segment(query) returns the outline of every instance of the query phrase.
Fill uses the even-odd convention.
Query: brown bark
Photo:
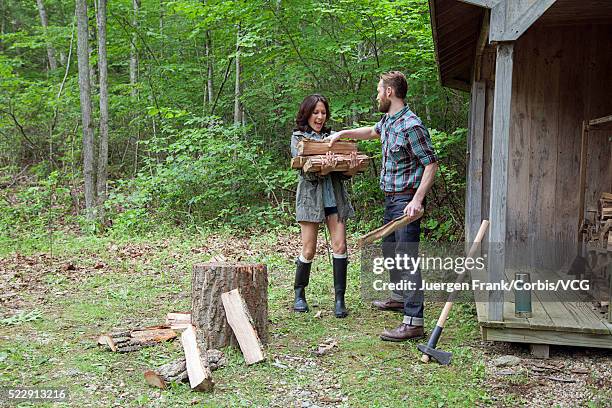
[[[240,52],[240,23],[237,27],[236,38],[235,68],[235,77],[234,106],[234,125],[237,126],[241,125],[243,121],[243,108],[240,100],[241,94],[241,75]]]
[[[94,132],[92,118],[91,89],[90,78],[89,55],[87,4],[87,0],[76,0],[76,10],[78,33],[77,47],[80,99],[83,133],[83,165],[85,196],[86,214],[88,219],[92,220],[95,216],[95,179],[94,168]]]
[[[213,104],[213,65],[212,42],[210,32],[210,30],[206,30],[206,48],[207,70],[207,101],[208,105]]]
[[[48,28],[48,19],[46,11],[44,4],[42,0],[37,0],[37,5],[42,26],[46,35]],[[55,56],[55,50],[51,43],[47,40],[47,46],[46,46],[49,65],[50,70],[54,70],[57,69],[57,62]]]
[[[192,323],[196,326],[201,344],[200,349],[205,350],[211,348],[218,349],[229,345],[239,346],[230,326],[227,321],[221,297],[222,294],[238,288],[245,302],[252,317],[255,328],[262,343],[266,344],[268,339],[267,326],[267,294],[268,282],[266,265],[261,264],[206,263],[194,265],[192,276]]]
[[[97,18],[98,34],[98,56],[99,78],[99,86],[100,98],[99,103],[100,109],[98,158],[97,185],[97,214],[100,220],[104,222],[104,205],[107,195],[107,175],[108,153],[108,133],[109,111],[109,104],[107,62],[106,37],[107,4],[106,0],[98,0]]]
[[[135,45],[137,40],[137,35],[136,31],[138,28],[138,17],[140,6],[140,0],[132,0],[133,13],[132,22],[132,27],[134,31],[132,35],[132,40],[130,48],[130,54],[129,73],[131,89],[131,96],[135,98],[138,93],[136,85],[138,78],[138,57],[137,50]]]

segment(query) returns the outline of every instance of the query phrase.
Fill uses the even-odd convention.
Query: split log
[[[365,171],[369,164],[369,156],[362,154],[357,154],[353,163],[350,155],[342,155],[336,154],[328,157],[324,155],[309,157],[303,165],[303,170],[306,172],[320,173],[322,175],[326,175],[333,171],[342,172],[350,171],[354,173]]]
[[[421,210],[411,217],[407,215],[402,216],[395,219],[381,227],[359,238],[358,243],[358,248],[362,248],[362,247],[379,239],[381,239],[392,233],[398,229],[413,222],[422,217],[424,212]]]
[[[301,169],[304,165],[306,162],[308,158],[304,156],[298,156],[291,159],[291,168],[296,169]]]
[[[198,333],[198,341],[201,341],[200,350],[218,349],[228,346],[238,346],[239,344],[227,320],[221,297],[221,294],[238,288],[246,304],[261,342],[265,345],[268,339],[267,323],[268,319],[268,310],[267,295],[268,285],[267,268],[264,264],[224,263],[204,263],[194,265],[192,276],[192,322]]]
[[[241,350],[245,359],[246,364],[249,365],[265,360],[265,354],[261,343],[256,331],[253,326],[253,321],[248,309],[238,289],[234,289],[221,295],[224,308],[226,313],[226,317],[228,322],[232,328],[237,339]]]
[[[171,329],[178,330],[182,330],[188,327],[191,323],[191,313],[171,312],[167,314],[166,323]]]
[[[141,348],[155,345],[162,342],[174,339],[178,334],[168,326],[153,326],[151,327],[134,329],[130,330],[120,330],[112,332],[108,334],[99,336],[98,341],[98,345],[106,345],[114,352],[118,352],[122,353],[140,350]]]
[[[206,353],[206,351],[200,352],[194,326],[190,326],[181,334],[181,341],[183,348],[185,357],[187,374],[189,379],[190,387],[194,390],[207,392],[212,390],[214,386],[211,371],[208,365],[207,358],[208,357],[200,355]]]
[[[165,389],[170,382],[188,382],[188,376],[185,357],[183,357],[175,361],[165,364],[154,370],[148,370],[144,372],[145,381],[152,386]],[[212,372],[223,367],[227,364],[224,354],[218,350],[212,349],[200,354],[200,358],[206,358],[206,363]]]
[[[299,156],[324,155],[329,152],[343,154],[349,154],[352,152],[357,152],[357,142],[353,141],[343,140],[336,141],[330,148],[327,141],[307,139],[303,139],[298,143],[297,150]]]

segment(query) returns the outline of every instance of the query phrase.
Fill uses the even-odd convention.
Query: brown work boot
[[[401,302],[389,298],[385,300],[376,300],[371,303],[376,308],[383,311],[388,311],[403,312],[404,304]]]
[[[397,328],[390,330],[385,329],[380,336],[382,340],[387,341],[391,341],[398,342],[405,341],[411,339],[418,339],[424,337],[424,330],[423,326],[412,326],[407,324],[401,323]]]

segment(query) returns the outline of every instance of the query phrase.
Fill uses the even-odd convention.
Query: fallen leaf
[[[328,339],[329,340],[324,343],[323,343],[318,346],[318,350],[314,351],[315,354],[320,355],[320,356],[325,354],[335,347],[339,346],[338,345],[337,341],[332,340]]]

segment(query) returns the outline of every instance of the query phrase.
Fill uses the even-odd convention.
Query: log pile
[[[139,350],[144,347],[153,346],[161,342],[171,340],[177,337],[177,333],[169,326],[163,325],[143,328],[131,329],[120,329],[98,337],[98,345],[106,346],[114,352],[124,353]]]
[[[187,360],[183,357],[175,361],[165,364],[154,370],[149,370],[145,371],[144,376],[147,383],[152,386],[165,389],[170,382],[189,382],[186,361]],[[226,364],[226,359],[223,353],[218,350],[212,349],[205,352],[207,353],[202,353],[201,358],[206,358],[206,363],[201,363],[208,365],[211,371],[214,371],[225,366]]]
[[[603,192],[598,201],[597,210],[593,209],[588,212],[593,215],[585,220],[582,231],[585,235],[585,241],[594,246],[612,251],[612,193]]]
[[[201,349],[218,349],[228,346],[240,346],[235,333],[228,321],[222,299],[223,294],[238,288],[252,318],[253,325],[262,344],[266,345],[268,337],[267,326],[268,318],[267,291],[268,287],[267,268],[262,264],[233,263],[225,262],[210,262],[194,265],[192,275],[192,322],[197,330]]]
[[[353,175],[365,171],[369,164],[369,157],[357,151],[357,143],[353,141],[336,141],[333,146],[329,147],[327,142],[317,140],[305,139],[300,141],[297,148],[298,152],[298,156],[292,159],[291,167],[295,169],[301,169],[306,172],[315,173],[323,176],[333,172],[341,172],[347,175]]]
[[[180,339],[184,357],[161,366],[155,370],[148,370],[144,372],[145,381],[152,386],[165,389],[170,382],[189,382],[192,390],[210,392],[215,387],[211,372],[226,365],[224,355],[217,349],[226,346],[239,346],[244,356],[246,365],[251,365],[266,359],[264,348],[268,338],[267,291],[268,287],[267,268],[262,264],[230,263],[222,257],[216,257],[210,263],[194,265],[192,280],[192,313],[170,312],[166,317],[166,325],[155,326],[135,329],[121,329],[99,336],[98,344],[106,347],[113,351],[122,353],[139,350],[143,347],[152,346],[177,337],[177,331],[182,331]]]
[[[602,193],[601,197],[598,204],[599,215],[601,221],[606,221],[612,218],[612,193]]]

